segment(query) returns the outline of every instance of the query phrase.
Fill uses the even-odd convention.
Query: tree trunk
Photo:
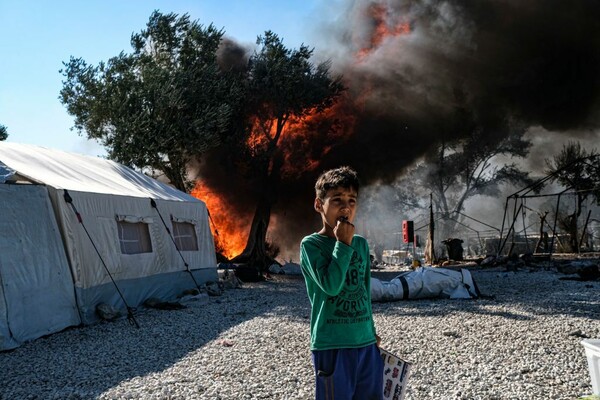
[[[187,193],[188,191],[186,187],[183,172],[186,169],[182,168],[179,168],[177,163],[174,161],[169,164],[164,164],[156,169],[163,172],[169,181],[175,188],[179,190]]]
[[[244,262],[254,267],[263,275],[268,272],[269,266],[277,261],[268,256],[266,250],[266,235],[270,220],[272,206],[277,201],[277,192],[280,175],[280,170],[284,159],[280,155],[275,154],[271,165],[267,173],[268,174],[262,196],[259,199],[253,219],[246,246],[242,253],[234,258],[232,262]]]
[[[262,196],[257,205],[249,234],[246,246],[242,253],[234,258],[232,261],[240,262],[244,262],[255,267],[262,273],[268,269],[265,242],[270,218],[272,202],[266,196]]]

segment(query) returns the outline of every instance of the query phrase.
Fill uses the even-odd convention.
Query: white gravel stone
[[[123,320],[67,330],[26,344],[14,350],[0,353],[0,399],[306,399],[313,399],[313,373],[309,348],[309,305],[302,277],[277,276],[275,281],[247,284],[241,289],[229,289],[220,297],[211,297],[202,302],[189,302],[186,309],[166,311],[152,309],[140,310],[136,316],[141,328],[136,329]],[[600,338],[600,282],[559,281],[562,275],[549,271],[507,273],[489,270],[473,270],[472,274],[483,294],[494,295],[493,299],[465,300],[428,299],[373,304],[374,316],[383,347],[415,363],[406,400],[435,399],[574,399],[592,393],[582,337]]]

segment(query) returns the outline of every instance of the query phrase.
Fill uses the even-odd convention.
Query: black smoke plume
[[[491,140],[498,140],[509,132],[513,122],[566,135],[589,135],[596,132],[600,123],[600,2],[591,0],[532,0],[478,1],[404,0],[374,1],[359,0],[335,3],[344,9],[330,11],[325,25],[318,27],[321,39],[315,50],[321,59],[331,59],[334,73],[342,74],[348,90],[337,109],[352,114],[352,124],[346,116],[333,114],[301,138],[288,143],[294,165],[302,165],[303,158],[319,161],[319,167],[283,180],[279,189],[279,200],[274,209],[278,221],[271,235],[283,247],[296,245],[302,236],[318,228],[318,220],[312,207],[314,179],[321,170],[341,165],[351,165],[359,171],[363,184],[392,181],[408,166],[433,148],[439,141],[462,137],[477,128]],[[211,179],[210,170],[204,170],[202,175],[232,201],[246,204],[256,197],[251,188],[241,191],[227,182],[238,181],[233,168],[224,174],[232,178]],[[322,135],[327,126],[336,127],[337,132]]]

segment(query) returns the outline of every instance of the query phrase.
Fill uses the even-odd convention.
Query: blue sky
[[[0,0],[0,123],[8,128],[10,142],[25,143],[93,155],[104,155],[103,149],[98,145],[85,139],[72,130],[73,120],[58,99],[63,77],[59,72],[64,61],[68,61],[70,56],[79,57],[94,65],[117,55],[122,51],[131,52],[130,35],[144,28],[153,10],[159,10],[163,13],[174,12],[178,14],[188,13],[192,19],[206,25],[213,23],[219,28],[224,28],[227,35],[243,43],[254,43],[258,35],[269,29],[277,33],[288,47],[298,47],[302,42],[312,46],[310,25],[318,17],[317,0],[256,1],[252,0],[173,0],[169,1],[149,0]]]

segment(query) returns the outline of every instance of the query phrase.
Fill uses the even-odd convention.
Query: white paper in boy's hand
[[[411,363],[401,359],[393,354],[381,348],[379,350],[384,362],[383,383],[383,399],[400,400],[404,399],[407,389],[408,379],[412,365]]]

